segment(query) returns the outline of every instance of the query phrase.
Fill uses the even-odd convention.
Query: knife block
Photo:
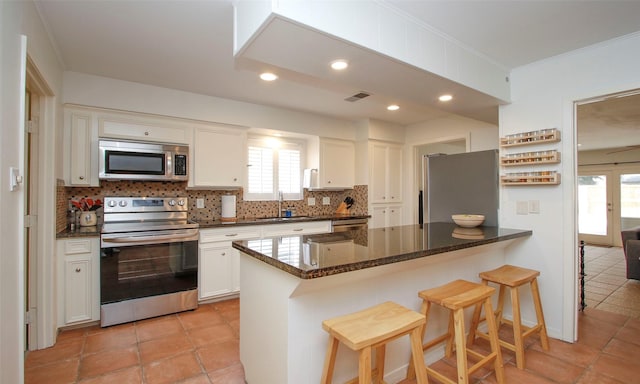
[[[338,215],[349,215],[349,211],[345,202],[341,202],[337,209],[335,213]]]

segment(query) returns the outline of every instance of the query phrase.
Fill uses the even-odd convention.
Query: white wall
[[[53,92],[58,93],[62,77],[62,72],[32,1],[11,2],[1,1],[0,6],[0,38],[2,49],[0,59],[0,113],[2,117],[0,133],[0,204],[0,296],[0,383],[14,384],[23,382],[24,324],[24,257],[23,240],[24,192],[22,188],[10,193],[8,170],[11,166],[18,167],[24,175],[24,142],[23,119],[24,97],[24,64],[26,56],[22,47],[23,35],[27,37],[26,42],[27,52]]]
[[[449,116],[427,121],[405,127],[404,166],[404,198],[405,202],[403,216],[406,224],[417,223],[417,192],[419,188],[416,184],[416,173],[415,160],[415,151],[414,147],[429,143],[453,140],[454,139],[465,138],[471,142],[466,146],[471,151],[478,151],[496,149],[498,145],[498,126],[456,115]]]
[[[271,129],[350,140],[355,140],[356,130],[352,121],[314,114],[202,95],[172,89],[164,88],[74,72],[64,72],[64,102],[82,105],[146,113],[257,128]]]
[[[570,341],[574,339],[577,300],[575,295],[576,283],[577,230],[575,192],[576,152],[576,138],[574,124],[574,101],[636,88],[640,87],[640,34],[635,34],[566,54],[516,69],[511,73],[512,97],[513,103],[500,108],[500,136],[516,133],[554,127],[561,131],[562,141],[555,146],[562,154],[562,163],[556,167],[561,174],[562,182],[559,186],[503,187],[501,191],[501,203],[500,222],[505,227],[533,229],[533,237],[509,251],[508,262],[541,271],[540,286],[547,325],[550,336]],[[515,210],[516,201],[540,200],[540,214],[516,215]],[[526,311],[523,316],[533,318],[532,311]]]

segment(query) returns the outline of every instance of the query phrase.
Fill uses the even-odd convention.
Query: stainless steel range
[[[187,221],[188,199],[184,197],[104,197],[104,222],[101,233],[101,255],[100,259],[101,281],[101,327],[193,309],[197,307],[198,224]]]

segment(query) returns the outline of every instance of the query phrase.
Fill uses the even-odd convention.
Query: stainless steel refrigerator
[[[424,182],[419,198],[419,222],[453,222],[451,215],[456,214],[480,214],[485,215],[484,226],[498,226],[499,194],[499,157],[498,150],[488,150],[447,155],[441,154],[423,156],[423,178]]]

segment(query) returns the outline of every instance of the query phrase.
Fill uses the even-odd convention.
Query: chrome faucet
[[[278,217],[281,218],[282,216],[282,207],[283,197],[283,193],[282,191],[278,191]]]

